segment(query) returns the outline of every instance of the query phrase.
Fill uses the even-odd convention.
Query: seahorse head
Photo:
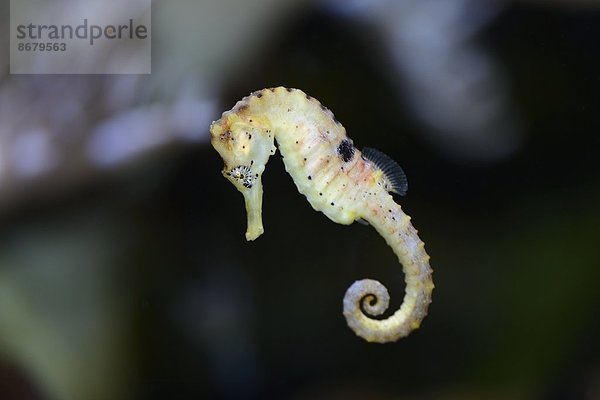
[[[241,116],[236,113],[225,113],[222,118],[212,124],[210,128],[212,145],[222,157],[224,162],[223,174],[244,196],[248,220],[248,225],[246,235],[247,240],[254,240],[264,232],[262,221],[262,186],[261,177],[270,156],[275,153],[274,136],[267,122],[254,119],[250,117]]]

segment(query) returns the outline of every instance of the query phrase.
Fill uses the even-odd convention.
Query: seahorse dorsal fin
[[[403,170],[398,163],[380,151],[373,148],[365,147],[362,151],[362,156],[367,160],[371,162],[383,172],[387,187],[388,192],[392,192],[402,196],[406,195],[408,188],[408,183],[407,178]]]

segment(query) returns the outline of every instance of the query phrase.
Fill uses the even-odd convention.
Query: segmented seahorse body
[[[427,311],[433,288],[428,256],[408,217],[388,192],[404,193],[406,189],[406,180],[398,166],[381,153],[369,148],[363,155],[347,136],[344,128],[327,108],[300,90],[279,87],[257,91],[243,99],[211,125],[211,142],[224,160],[223,174],[244,194],[248,219],[247,240],[254,240],[263,233],[262,218],[262,188],[261,177],[269,157],[276,152],[275,139],[282,155],[287,172],[291,175],[300,193],[304,194],[313,208],[339,224],[350,224],[357,219],[371,224],[393,249],[403,267],[406,285],[406,293],[400,309],[386,319],[374,319],[370,317],[380,315],[388,308],[389,296],[385,287],[377,281],[365,279],[356,282],[347,290],[343,303],[343,312],[349,326],[359,336],[371,342],[383,343],[397,340],[418,328]]]

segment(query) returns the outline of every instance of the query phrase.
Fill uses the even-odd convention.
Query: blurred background
[[[0,400],[161,399],[600,399],[600,188],[598,102],[600,86],[600,3],[595,0],[492,1],[488,0],[242,0],[154,1],[152,8],[152,75],[10,75],[8,65],[9,1],[0,4]],[[341,313],[343,294],[354,280],[374,277],[389,287],[394,310],[403,298],[403,275],[394,254],[370,226],[339,226],[313,211],[287,175],[277,154],[263,177],[265,234],[252,244],[245,241],[245,213],[242,197],[221,175],[222,161],[209,144],[209,123],[253,90],[279,85],[301,88],[332,110],[357,145],[379,148],[400,163],[409,178],[409,194],[398,201],[412,218],[431,257],[436,287],[429,313],[420,330],[392,345],[367,344],[348,329]],[[55,3],[59,12],[69,12],[78,0]]]

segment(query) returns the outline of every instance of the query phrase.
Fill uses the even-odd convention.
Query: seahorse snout
[[[245,235],[247,240],[250,241],[254,240],[264,233],[264,230],[262,222],[262,197],[263,193],[261,180],[259,179],[249,188],[240,189],[244,197],[247,215],[247,230]]]

